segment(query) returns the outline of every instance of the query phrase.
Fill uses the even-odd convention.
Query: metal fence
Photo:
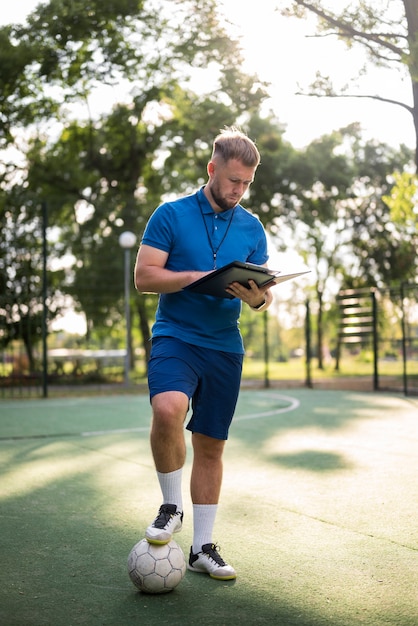
[[[375,391],[387,391],[402,392],[406,395],[418,395],[418,284],[402,284],[399,288],[350,290],[342,291],[338,294],[339,326],[336,347],[336,369],[340,370],[340,364],[345,355],[356,356],[359,361],[370,362],[370,378],[371,388]]]

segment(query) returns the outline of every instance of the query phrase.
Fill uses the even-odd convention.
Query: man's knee
[[[188,397],[182,392],[171,391],[161,393],[154,396],[151,402],[153,413],[153,427],[166,428],[175,428],[180,425],[182,426],[188,410]]]

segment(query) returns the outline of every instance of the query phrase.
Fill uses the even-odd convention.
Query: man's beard
[[[218,195],[214,190],[212,187],[211,192],[212,197],[216,204],[220,207],[222,211],[226,211],[232,209],[236,206],[237,206],[238,202],[233,203],[229,203]]]

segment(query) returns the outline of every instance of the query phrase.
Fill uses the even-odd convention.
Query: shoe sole
[[[222,576],[216,576],[216,575],[205,570],[200,570],[196,569],[188,564],[187,567],[188,570],[197,573],[209,575],[212,579],[223,581],[234,580],[237,578],[236,574],[232,575]]]
[[[161,540],[152,538],[145,536],[145,538],[147,542],[153,545],[165,545],[171,541],[174,534],[180,532],[182,529],[182,527],[179,528],[173,531],[173,533],[169,538],[165,540]]]
[[[151,539],[147,537],[145,537],[145,538],[149,544],[154,545],[161,545],[159,546],[165,545],[170,542],[171,538],[171,536],[169,539],[165,540],[159,540]]]

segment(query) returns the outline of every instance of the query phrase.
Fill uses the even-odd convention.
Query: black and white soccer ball
[[[173,540],[164,545],[157,545],[151,544],[145,539],[143,539],[134,545],[128,557],[128,571],[130,579],[133,583],[140,591],[151,594],[157,594],[170,592],[181,582],[185,575],[186,571],[186,562],[184,554],[180,546]]]

